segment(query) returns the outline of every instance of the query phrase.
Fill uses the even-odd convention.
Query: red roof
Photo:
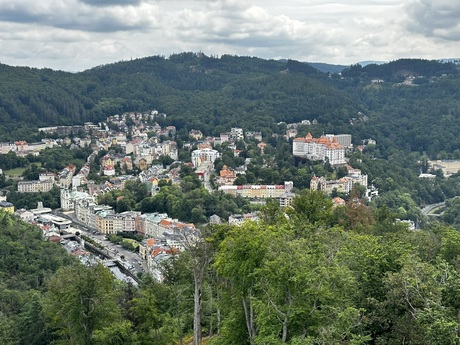
[[[165,219],[162,219],[159,224],[163,226],[168,226],[168,228],[171,224],[171,222]]]

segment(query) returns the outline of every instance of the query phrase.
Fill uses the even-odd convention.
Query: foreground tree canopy
[[[434,223],[424,230],[410,231],[385,207],[375,209],[354,200],[342,207],[333,207],[329,199],[319,192],[306,191],[296,198],[292,208],[284,210],[270,203],[263,209],[260,222],[248,222],[241,226],[217,225],[203,229],[201,240],[188,242],[183,253],[172,256],[162,267],[163,283],[158,283],[147,274],[139,287],[116,282],[108,270],[101,265],[86,267],[74,261],[57,245],[43,241],[39,229],[21,222],[13,216],[0,212],[0,259],[1,291],[0,344],[184,344],[190,341],[198,345],[207,336],[211,344],[456,344],[460,343],[459,303],[460,293],[460,233],[453,228]]]

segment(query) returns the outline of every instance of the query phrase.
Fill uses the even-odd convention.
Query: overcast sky
[[[288,58],[312,62],[323,62],[346,65],[366,60],[388,61],[404,57],[417,57],[430,59],[460,58],[460,0],[297,0],[154,0],[0,0],[0,63],[18,66],[45,67],[70,71],[79,71],[103,64],[154,55],[168,55],[185,51],[202,52],[208,55],[235,54],[277,59]]]

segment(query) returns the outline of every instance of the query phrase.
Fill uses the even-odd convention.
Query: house
[[[0,201],[0,210],[9,213],[14,214],[15,211],[14,206],[12,203],[5,201]]]
[[[259,219],[259,217],[257,213],[249,213],[245,214],[235,214],[230,216],[228,220],[229,224],[239,226],[243,224],[247,221],[258,221]]]
[[[138,164],[138,168],[142,171],[143,171],[148,169],[148,163],[146,158],[141,158],[140,160],[139,158]]]
[[[262,155],[263,154],[264,154],[265,147],[268,145],[263,142],[259,143],[257,146],[260,150]]]
[[[31,223],[34,221],[35,216],[33,212],[24,209],[20,209],[15,212],[15,214],[19,216],[21,219],[22,220],[26,222]]]
[[[246,139],[254,139],[258,141],[262,141],[262,133],[258,131],[247,131],[245,134]]]
[[[335,197],[332,199],[333,203],[333,207],[342,206],[344,206],[346,204],[345,200],[339,197]]]
[[[122,160],[122,166],[125,171],[131,171],[133,170],[133,166],[132,159],[130,156],[125,156]]]
[[[222,220],[218,215],[214,214],[209,217],[209,223],[212,224],[222,224]]]
[[[231,169],[230,169],[225,165],[224,165],[219,173],[219,176],[216,181],[218,185],[233,185],[233,182],[236,180],[237,176],[235,171]]]
[[[199,140],[203,138],[203,133],[199,130],[197,130],[193,129],[189,131],[189,137],[196,140]]]

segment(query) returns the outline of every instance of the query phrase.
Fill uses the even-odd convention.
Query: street
[[[99,233],[94,229],[92,229],[77,220],[74,214],[67,214],[57,211],[53,211],[52,213],[64,218],[70,219],[73,223],[72,226],[74,230],[70,229],[70,232],[78,231],[82,234],[90,238],[105,248],[110,256],[118,260],[129,270],[134,273],[142,272],[143,273],[147,271],[147,266],[146,262],[142,260],[137,252],[133,252],[123,248],[121,245],[115,244],[106,239],[106,235]]]

